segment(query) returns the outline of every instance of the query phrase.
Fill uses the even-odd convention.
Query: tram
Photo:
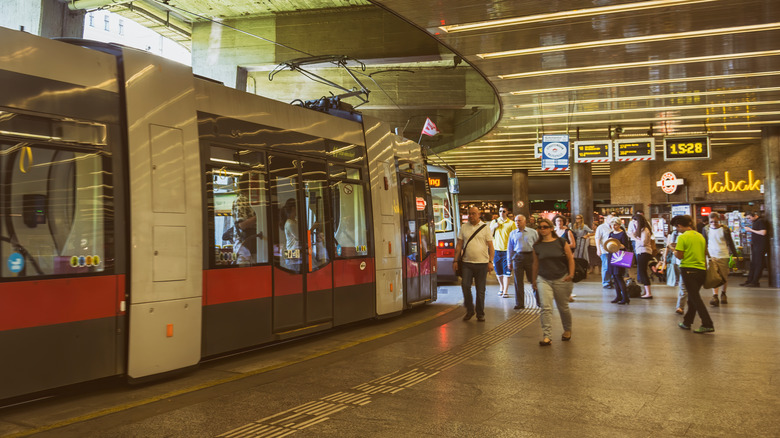
[[[426,169],[419,144],[391,134],[389,125],[346,109],[331,110],[329,114],[244,93],[193,75],[190,68],[137,50],[100,43],[54,41],[0,27],[0,275],[0,400],[106,377],[123,375],[133,382],[196,366],[202,359],[320,331],[356,321],[400,314],[406,308],[436,300],[436,258],[433,211]]]
[[[437,272],[437,278],[439,282],[456,282],[458,278],[452,268],[452,263],[454,259],[454,250],[460,228],[460,223],[458,208],[458,199],[459,187],[457,177],[452,169],[427,164],[428,178],[433,204],[433,217],[435,232],[437,260],[438,265]]]

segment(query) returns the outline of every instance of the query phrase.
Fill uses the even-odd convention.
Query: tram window
[[[357,164],[361,162],[365,153],[364,147],[359,145],[330,142],[329,146],[329,150],[328,154],[334,159],[351,164]]]
[[[364,256],[368,254],[368,240],[365,198],[365,189],[363,185],[344,182],[335,182],[333,186],[334,208],[333,212],[334,220],[334,231],[336,256],[341,258],[357,256]]]
[[[106,244],[112,228],[108,220],[113,217],[113,205],[110,160],[106,152],[94,150],[71,150],[27,143],[0,142],[0,168],[4,169],[0,182],[0,252],[3,278],[28,277],[104,272],[114,256]]]
[[[449,232],[454,231],[454,226],[453,219],[451,214],[452,208],[450,201],[448,192],[446,188],[432,188],[431,193],[433,205],[433,217],[436,233]]]
[[[327,182],[324,180],[311,180],[304,183],[304,191],[307,205],[306,212],[307,233],[309,257],[311,265],[309,270],[314,271],[328,264],[330,260],[328,252],[325,232],[326,228],[325,217],[326,219],[325,206],[325,191]]]
[[[224,167],[212,169],[211,174],[213,198],[213,221],[212,244],[215,252],[214,265],[219,266],[250,266],[268,262],[268,243],[266,213],[268,207],[267,198],[267,190],[264,173],[257,170],[246,170],[228,169]]]
[[[329,166],[329,174],[331,178],[344,179],[361,180],[361,174],[360,169],[356,168],[352,168],[344,166],[331,163]]]

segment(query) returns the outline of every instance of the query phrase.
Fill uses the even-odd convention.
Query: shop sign
[[[729,172],[725,170],[722,182],[718,178],[719,172],[707,172],[701,174],[707,177],[708,189],[708,193],[738,192],[743,191],[761,191],[761,180],[755,178],[752,170],[748,170],[748,180],[732,180]]]
[[[661,180],[656,182],[656,185],[662,189],[664,193],[669,194],[674,194],[679,186],[684,184],[684,180],[677,178],[673,172],[667,172],[662,175]]]

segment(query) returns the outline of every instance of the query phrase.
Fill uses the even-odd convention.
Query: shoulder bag
[[[462,249],[458,261],[458,265],[457,269],[455,273],[458,277],[462,277],[462,270],[463,258],[466,249],[471,240],[488,224],[484,224],[476,230],[470,237]]]

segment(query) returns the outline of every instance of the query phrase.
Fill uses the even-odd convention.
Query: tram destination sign
[[[708,136],[690,136],[686,137],[668,137],[664,139],[664,161],[685,160],[699,160],[710,159],[710,144]]]
[[[595,140],[593,141],[576,141],[574,144],[574,163],[608,162],[612,161],[612,142],[609,140]]]
[[[638,139],[622,139],[614,141],[615,147],[615,161],[638,161],[655,160],[655,143],[654,138],[640,138]]]

